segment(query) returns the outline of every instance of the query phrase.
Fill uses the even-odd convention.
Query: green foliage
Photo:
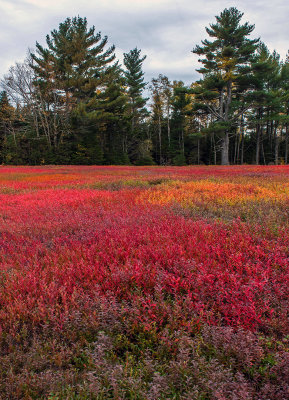
[[[142,69],[142,65],[147,56],[141,57],[141,50],[136,48],[127,53],[124,53],[124,63],[125,69],[124,73],[125,79],[124,83],[126,90],[126,106],[125,113],[127,122],[125,142],[126,144],[126,150],[131,160],[137,163],[143,155],[136,151],[145,138],[144,135],[143,122],[148,113],[145,106],[148,99],[143,96],[144,89],[147,85],[144,80],[144,73]]]
[[[62,23],[60,23],[58,30],[54,29],[46,38],[47,48],[43,48],[37,41],[36,46],[36,54],[32,54],[32,58],[33,62],[32,67],[36,73],[39,82],[46,91],[50,92],[50,89],[58,89],[58,94],[56,95],[61,97],[66,107],[81,108],[81,104],[86,103],[100,85],[103,84],[109,70],[108,67],[115,58],[114,50],[114,46],[105,49],[108,40],[106,36],[102,38],[100,33],[95,34],[95,27],[88,28],[86,18],[75,17],[73,18],[68,18]],[[56,94],[49,93],[51,96]]]
[[[144,112],[143,107],[145,106],[147,99],[143,98],[142,95],[143,91],[147,84],[144,81],[144,74],[142,70],[142,66],[143,62],[146,58],[146,56],[140,57],[141,50],[135,48],[128,53],[124,53],[124,64],[126,68],[125,74],[127,90],[127,94],[129,98],[129,105],[131,113],[133,114],[137,112]]]
[[[1,83],[3,90],[0,94],[0,163],[17,164],[91,164],[184,165],[188,163],[264,163],[289,163],[289,56],[283,62],[276,51],[271,53],[263,42],[250,37],[254,30],[254,25],[242,22],[243,14],[234,7],[224,9],[206,29],[208,37],[192,50],[199,56],[201,79],[186,87],[182,81],[171,82],[167,76],[160,74],[150,82],[150,113],[147,108],[146,85],[143,64],[147,57],[137,47],[124,54],[123,67],[115,58],[115,47],[109,44],[108,38],[88,25],[86,18],[79,17],[67,18],[47,35],[45,47],[36,41],[36,49],[23,64],[19,63],[12,67]]]
[[[197,71],[203,74],[203,79],[199,81],[194,92],[198,101],[203,102],[209,112],[213,117],[215,121],[221,121],[232,124],[246,108],[249,102],[247,98],[253,83],[252,70],[252,64],[259,39],[249,39],[248,37],[254,29],[254,25],[251,25],[247,22],[242,25],[241,20],[244,15],[235,8],[230,8],[224,10],[220,15],[216,17],[216,23],[210,25],[210,28],[206,28],[207,34],[215,40],[211,41],[205,39],[202,43],[203,46],[196,46],[193,52],[198,55],[204,57],[198,60],[203,64],[202,68]],[[222,163],[225,164],[229,163],[229,132],[225,130],[221,133],[224,138],[222,144]]]
[[[136,162],[137,167],[138,166],[155,165],[155,162],[154,162],[152,157],[150,156],[142,156],[144,157],[140,157]]]
[[[186,160],[185,156],[181,153],[177,154],[173,159],[173,165],[180,166],[182,166],[186,165]]]

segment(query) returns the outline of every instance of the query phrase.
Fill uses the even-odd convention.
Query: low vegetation
[[[288,228],[289,190],[289,166],[181,167],[64,167],[0,167],[0,315],[1,338],[0,367],[0,391],[2,399],[150,399],[283,400],[289,397],[289,269],[289,232]]]

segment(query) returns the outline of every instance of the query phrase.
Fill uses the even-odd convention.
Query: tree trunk
[[[229,165],[229,133],[225,131],[225,136],[222,141],[221,160],[221,164],[224,165]],[[229,113],[232,97],[232,83],[230,80],[227,84],[227,98],[225,104],[225,112],[224,121],[227,122],[229,121]]]
[[[170,130],[171,132],[170,125],[170,104],[168,99],[167,108],[167,127],[168,143],[169,148],[170,150],[171,142],[171,134]]]
[[[242,125],[242,130],[241,139],[242,143],[241,141],[241,165],[245,164],[244,163],[244,140],[245,142],[244,137],[244,128]]]
[[[229,165],[229,133],[227,132],[226,131],[225,136],[222,141],[221,161],[221,164],[224,165]]]
[[[217,163],[217,154],[215,140],[215,136],[213,132],[212,142],[213,140],[213,149],[214,161],[214,165],[218,164]]]
[[[240,151],[240,147],[242,139],[243,123],[243,115],[241,115],[239,127],[238,137],[237,150],[237,164],[239,163]]]
[[[274,159],[275,165],[278,165],[279,153],[279,139],[277,131],[277,125],[274,133],[275,138],[274,149]],[[282,127],[281,130],[282,132]]]
[[[264,148],[263,141],[262,144],[262,152],[264,165],[266,165],[266,160]]]
[[[161,120],[159,115],[158,122],[158,127],[159,143],[159,161],[161,166],[162,160],[162,143],[161,138],[162,134],[161,129]]]
[[[184,131],[182,126],[181,133],[181,149],[183,156],[185,152],[184,143]]]
[[[256,147],[255,164],[258,165],[259,165],[260,159],[260,125],[258,122],[257,126],[256,135]]]
[[[240,148],[240,133],[238,136],[237,150],[236,163],[237,165],[239,162]]]
[[[285,164],[288,164],[288,124],[286,124],[285,139],[285,158],[284,160]]]
[[[233,164],[237,164],[237,159],[238,145],[239,133],[238,130],[235,136],[234,154],[234,157]]]

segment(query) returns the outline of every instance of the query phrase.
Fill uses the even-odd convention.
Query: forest
[[[47,35],[45,47],[38,42],[24,61],[13,65],[1,80],[0,109],[0,163],[18,165],[62,164],[81,165],[181,165],[201,164],[205,165],[252,164],[288,164],[289,128],[289,56],[284,61],[276,51],[271,52],[261,38],[253,38],[254,25],[243,21],[243,13],[234,7],[223,10],[206,29],[207,36],[199,45],[195,45],[192,37],[192,53],[199,56],[199,80],[187,85],[180,80],[172,81],[161,73],[150,82],[146,82],[143,63],[146,58],[141,49],[135,48],[124,54],[122,61],[117,60],[114,45],[110,44],[108,37],[89,26],[86,18],[78,17],[68,18]]]

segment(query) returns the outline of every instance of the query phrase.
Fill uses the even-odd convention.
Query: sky
[[[234,2],[225,0],[75,0],[0,0],[0,79],[6,73],[11,65],[24,60],[28,48],[33,49],[36,41],[45,46],[45,36],[68,17],[78,16],[87,17],[89,27],[94,25],[98,33],[108,36],[108,43],[116,46],[117,57],[122,61],[123,53],[137,47],[147,56],[143,66],[147,82],[153,77],[157,77],[160,73],[166,75],[172,80],[183,80],[187,85],[197,79],[198,57],[191,52],[194,47],[207,37],[205,27],[215,22],[215,18],[224,8],[235,7],[244,13],[243,20],[256,25],[251,37],[260,37],[267,45],[271,51],[275,49],[284,59],[289,48],[289,0],[235,0]]]

